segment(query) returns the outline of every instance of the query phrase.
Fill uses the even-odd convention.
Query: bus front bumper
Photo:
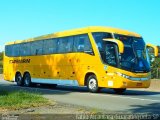
[[[150,85],[151,81],[150,76],[145,76],[141,77],[137,76],[139,77],[133,77],[122,74],[116,74],[118,75],[114,75],[116,76],[112,78],[114,79],[107,80],[107,87],[110,88],[148,88]]]
[[[146,76],[138,77],[140,76],[134,77],[123,74],[121,74],[117,73],[117,77],[121,80],[121,86],[119,87],[126,88],[148,88],[150,86],[151,80],[151,76],[149,75],[150,76]]]

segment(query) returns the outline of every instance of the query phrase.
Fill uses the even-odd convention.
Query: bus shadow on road
[[[63,93],[67,94],[65,93],[77,92],[85,93],[89,93],[88,89],[86,88],[88,87],[84,87],[70,86],[65,86],[59,85],[56,87],[51,86],[53,85],[40,86],[42,85],[33,85],[35,86],[31,87],[32,90],[32,88],[34,89],[37,91],[38,91],[40,90],[36,90],[38,87],[38,89],[41,88],[39,89],[46,90],[52,90],[52,91],[56,90],[61,91],[60,93],[62,94]],[[126,96],[128,95],[132,96],[133,94],[133,96],[150,95],[160,95],[160,92],[143,90],[135,90],[137,89],[133,90],[134,89],[130,90],[126,90],[123,94],[120,94]],[[110,89],[104,88],[98,93],[96,94],[105,94],[103,95],[107,94],[106,95],[108,94],[113,95],[117,94],[112,90],[114,89]],[[7,84],[2,82],[0,85],[0,87],[5,89],[7,86],[12,89],[12,86],[18,86],[15,84]],[[21,87],[20,89],[24,88],[25,89],[27,88],[25,87]],[[59,93],[59,92],[58,91],[57,95]],[[17,89],[19,89],[18,87]]]
[[[88,91],[87,87],[83,87],[71,86],[67,86],[59,85],[56,87],[51,86],[53,85],[47,85],[49,86],[45,85],[46,86],[41,85],[37,85],[33,87],[44,89],[55,90],[63,91],[74,92],[88,92]]]
[[[64,86],[58,85],[57,87],[47,86],[38,86],[40,85],[36,86],[37,87],[43,89],[57,90],[61,91],[72,92],[78,92],[89,93],[88,89],[86,88],[88,87],[84,87],[70,86]],[[143,95],[160,95],[160,92],[153,91],[141,90],[126,90],[125,92],[120,95],[127,95],[125,96],[130,95],[138,96]],[[113,89],[110,89],[104,88],[97,94],[116,94]],[[119,95],[118,93],[117,95]]]

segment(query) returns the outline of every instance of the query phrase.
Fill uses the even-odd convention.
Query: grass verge
[[[12,110],[22,109],[26,108],[35,107],[46,105],[49,105],[50,104],[49,100],[41,96],[40,94],[36,93],[31,93],[24,91],[18,91],[10,92],[2,90],[0,90],[0,108],[1,110],[5,109]]]

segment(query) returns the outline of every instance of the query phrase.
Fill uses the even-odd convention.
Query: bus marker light
[[[107,65],[105,65],[104,68],[104,70],[107,70]]]
[[[113,81],[108,81],[108,86],[113,86]]]

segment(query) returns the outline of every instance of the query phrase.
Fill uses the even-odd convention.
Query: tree
[[[3,59],[3,52],[0,52],[0,61],[4,60]]]
[[[160,46],[156,46],[158,47],[159,56],[157,57],[160,57]]]
[[[160,77],[160,70],[159,72],[160,68],[160,46],[158,46],[159,56],[155,58],[155,59],[151,64],[152,79],[153,78],[155,78]]]

